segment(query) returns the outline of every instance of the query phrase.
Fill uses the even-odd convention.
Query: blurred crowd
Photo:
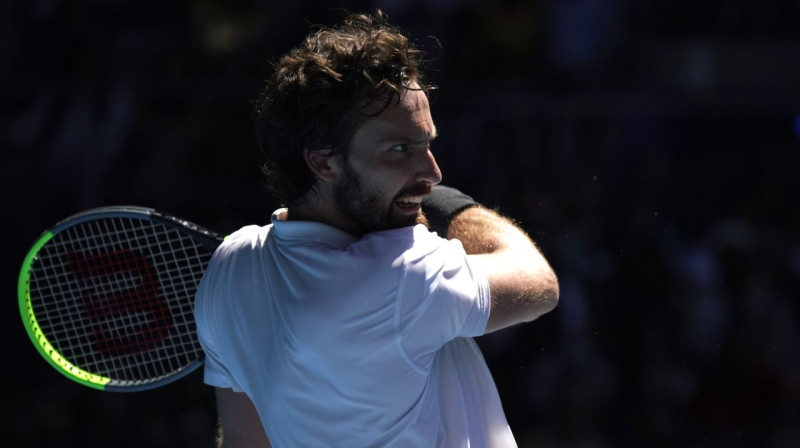
[[[301,40],[312,24],[331,24],[349,11],[368,11],[380,6],[431,58],[427,75],[440,88],[432,94],[432,112],[441,134],[433,149],[448,183],[515,219],[532,234],[560,275],[562,301],[556,311],[538,321],[479,339],[498,385],[512,429],[521,447],[697,446],[800,447],[800,231],[800,182],[794,172],[800,167],[800,1],[477,0],[293,2],[189,0],[170,2],[119,0],[32,0],[5,2],[0,17],[0,138],[4,197],[9,208],[4,228],[13,241],[4,260],[3,279],[9,295],[28,243],[54,221],[86,208],[123,203],[160,208],[225,233],[251,222],[264,223],[276,204],[259,185],[251,107],[273,60]],[[53,373],[35,357],[14,310],[7,310],[3,334],[25,367],[7,380],[27,380],[9,396],[19,413],[9,423],[22,446],[52,446],[52,441],[67,439],[77,446],[212,446],[214,400],[197,375],[138,399],[86,391]],[[76,416],[82,413],[95,419],[91,425]]]

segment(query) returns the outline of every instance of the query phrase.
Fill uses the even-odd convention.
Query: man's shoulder
[[[415,258],[434,251],[447,241],[440,238],[421,225],[407,227],[373,232],[366,235],[348,247],[351,252],[362,254],[371,253],[378,256],[393,254],[398,255],[402,254],[411,255]]]
[[[457,240],[448,240],[429,230],[421,225],[414,227],[413,240],[413,247],[409,252],[409,258],[414,259],[426,259],[435,258],[443,261],[449,258],[456,257],[459,259],[465,255],[461,242]]]
[[[223,262],[229,261],[233,259],[238,259],[249,254],[255,254],[264,246],[271,226],[266,226],[248,225],[237,230],[227,236],[214,253],[213,262],[217,264]]]
[[[396,267],[402,265],[409,273],[415,271],[425,275],[435,272],[447,267],[463,264],[466,254],[459,240],[449,240],[442,238],[422,225],[417,226],[371,233],[364,237],[350,248],[352,252],[361,256],[375,260],[388,260]]]
[[[269,232],[272,225],[261,226],[255,225],[247,225],[235,231],[226,237],[220,247],[232,249],[262,244]]]
[[[260,248],[269,232],[269,226],[248,225],[228,235],[214,253],[205,271],[197,292],[217,291],[207,298],[209,303],[221,300],[226,294],[218,294],[218,288],[227,288],[233,285],[248,285],[252,282],[243,277],[252,271],[251,267],[259,258]],[[198,294],[198,298],[205,297],[205,294]]]
[[[396,245],[404,245],[408,246],[415,245],[437,245],[447,241],[420,224],[414,226],[371,232],[362,237],[356,244],[373,244]]]

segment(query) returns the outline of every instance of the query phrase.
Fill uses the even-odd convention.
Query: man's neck
[[[284,218],[286,221],[310,221],[323,223],[355,236],[361,237],[364,234],[358,230],[355,225],[343,216],[332,200],[326,200],[323,193],[318,194],[309,193],[303,202],[299,205],[293,205],[288,207],[288,211]]]

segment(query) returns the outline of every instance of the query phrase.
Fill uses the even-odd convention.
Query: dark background
[[[2,282],[7,300],[2,324],[4,397],[3,445],[34,447],[211,447],[215,420],[213,395],[199,372],[159,390],[130,394],[102,393],[70,382],[41,360],[20,323],[15,291],[19,265],[38,234],[58,220],[82,209],[115,204],[134,204],[162,209],[224,233],[249,223],[265,223],[277,204],[261,190],[256,162],[250,109],[273,60],[300,41],[312,23],[330,24],[342,17],[342,7],[360,12],[380,6],[435,59],[427,75],[442,88],[432,96],[432,111],[441,135],[433,147],[447,184],[460,187],[485,204],[516,218],[536,239],[561,278],[561,304],[556,311],[533,323],[480,339],[521,447],[684,447],[800,447],[800,330],[797,297],[800,284],[800,252],[797,169],[800,164],[800,0],[694,0],[362,1],[267,1],[17,0],[0,5],[0,135],[5,237]]]

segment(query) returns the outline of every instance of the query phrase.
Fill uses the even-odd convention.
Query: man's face
[[[429,194],[431,187],[441,182],[441,173],[428,145],[436,136],[436,129],[433,123],[426,94],[417,90],[403,90],[399,104],[393,104],[377,116],[369,119],[357,130],[351,142],[348,153],[342,162],[342,175],[333,187],[333,197],[340,212],[357,233],[365,233],[414,225],[422,219],[420,203],[423,196]]]

